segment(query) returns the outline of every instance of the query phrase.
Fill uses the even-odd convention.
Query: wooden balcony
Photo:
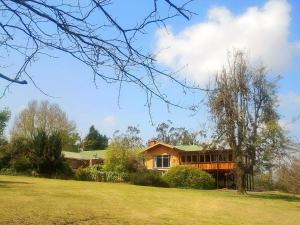
[[[211,163],[180,163],[183,165],[198,168],[205,171],[220,170],[225,170],[223,171],[232,170],[234,169],[234,163],[232,162],[213,162]]]

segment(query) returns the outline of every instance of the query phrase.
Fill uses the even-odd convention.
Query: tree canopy
[[[32,101],[28,103],[27,107],[20,112],[17,116],[11,133],[11,138],[15,138],[22,137],[31,140],[35,137],[38,131],[42,130],[48,135],[55,133],[60,133],[62,140],[63,146],[67,145],[71,142],[73,142],[71,135],[75,133],[76,127],[75,123],[69,120],[65,112],[64,113],[58,104],[52,104],[47,101],[43,101],[39,102],[35,101]]]
[[[253,166],[259,166],[260,163],[266,161],[270,162],[274,157],[282,153],[284,138],[283,131],[279,124],[279,115],[277,112],[276,82],[267,78],[266,70],[263,66],[251,67],[244,52],[240,51],[234,51],[232,55],[229,55],[228,65],[218,74],[214,83],[214,91],[208,93],[208,103],[213,121],[215,122],[216,132],[216,140],[223,141],[230,146],[233,151],[233,155],[236,167],[237,183],[238,192],[245,193],[245,173],[253,171]]]
[[[157,135],[156,135],[155,139],[162,142],[169,144],[176,145],[195,145],[200,144],[202,138],[206,137],[206,135],[205,131],[201,130],[197,131],[191,131],[183,127],[176,127],[172,126],[172,122],[170,121],[166,121],[168,122],[163,122],[157,125],[156,130]]]
[[[10,118],[10,111],[8,109],[4,109],[0,111],[0,138],[4,137],[3,136],[4,131],[7,125],[7,123]]]
[[[89,130],[89,132],[85,138],[83,142],[83,149],[86,150],[94,150],[105,149],[108,145],[108,138],[104,135],[100,134],[96,128],[92,125]]]

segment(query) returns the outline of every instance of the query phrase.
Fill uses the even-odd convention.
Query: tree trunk
[[[245,188],[246,183],[245,182],[245,170],[242,164],[243,163],[237,163],[236,170],[237,185],[236,189],[237,187],[237,192],[240,194],[244,194],[246,193]]]

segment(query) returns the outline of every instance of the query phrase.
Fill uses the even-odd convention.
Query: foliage
[[[277,184],[276,184],[279,189],[286,192],[296,194],[300,194],[300,159],[298,158],[293,158],[292,157],[291,162],[287,162],[280,167],[277,171],[278,181],[277,179]]]
[[[63,151],[78,152],[80,152],[81,144],[81,139],[78,133],[74,132],[68,134],[67,133],[63,133],[61,134],[62,138],[62,140],[65,140],[65,144],[63,146]]]
[[[80,167],[76,170],[75,175],[75,179],[84,181],[88,181],[92,180],[90,176],[90,175],[89,171],[86,168]]]
[[[62,149],[62,142],[61,137],[59,133],[54,133],[48,136],[45,131],[41,130],[33,137],[29,158],[32,164],[33,169],[38,173],[44,175],[54,175],[59,173],[65,169],[64,159],[61,153]]]
[[[11,154],[9,154],[8,148],[8,144],[6,143],[1,143],[0,146],[0,171],[3,168],[7,168],[9,167],[9,163],[11,158]]]
[[[88,181],[108,182],[124,182],[129,180],[129,176],[127,173],[123,172],[109,171],[104,169],[102,166],[98,165],[94,165],[86,168],[83,168],[81,167],[77,169],[75,175],[75,179],[79,180]]]
[[[11,115],[9,110],[8,109],[4,109],[0,111],[0,138],[4,137],[3,136],[4,131],[10,118],[10,114]]]
[[[164,187],[169,187],[169,185],[166,181],[161,174],[155,171],[145,171],[143,172],[139,172],[130,174],[130,183],[134,184],[135,185],[147,186]]]
[[[155,138],[157,140],[168,144],[177,145],[195,145],[200,144],[200,142],[199,138],[204,138],[206,137],[206,133],[202,130],[198,131],[190,131],[185,128],[181,127],[173,127],[171,121],[166,122],[168,123],[163,122],[159,124],[156,128],[156,132],[157,134]]]
[[[52,104],[47,101],[41,101],[40,103],[36,101],[32,101],[28,103],[27,107],[20,112],[15,121],[14,126],[11,133],[11,138],[17,138],[21,137],[26,139],[31,140],[35,137],[40,130],[43,130],[47,135],[51,135],[59,132],[61,136],[62,142],[63,147],[74,143],[74,139],[71,134],[74,134],[76,126],[74,122],[68,120],[66,113],[62,111],[58,104]]]
[[[10,158],[10,155],[7,154],[8,150],[8,143],[3,134],[9,120],[10,116],[10,111],[7,109],[5,109],[0,111],[0,171],[2,167],[3,168],[8,167],[8,163]]]
[[[270,191],[275,190],[275,184],[271,173],[261,173],[263,174],[259,174],[255,175],[254,180],[254,191]]]
[[[7,168],[11,167],[12,169],[20,171],[21,168],[28,169],[28,166],[24,164],[26,164],[28,157],[29,144],[27,140],[22,138],[17,138],[19,139],[11,139],[10,143],[3,143],[0,147],[0,169],[3,168]]]
[[[284,139],[283,131],[279,124],[279,116],[277,112],[277,107],[276,82],[269,80],[266,74],[266,70],[263,66],[251,68],[246,58],[245,53],[241,51],[235,51],[231,57],[228,57],[228,66],[221,71],[216,77],[213,89],[216,90],[208,92],[208,103],[212,118],[216,126],[216,142],[224,142],[233,150],[234,160],[236,164],[237,184],[237,188],[240,193],[244,193],[246,184],[245,179],[246,172],[253,171],[254,166],[260,166],[267,161],[271,165],[274,160],[274,156],[278,156],[282,154]]]
[[[173,187],[185,188],[206,189],[210,189],[214,188],[215,184],[215,180],[214,179],[209,173],[199,170],[200,169],[184,166],[175,166],[171,168],[164,174],[164,176],[165,180]]]
[[[16,169],[11,168],[7,167],[9,168],[4,168],[0,169],[0,174],[3,175],[10,175],[15,176],[13,175],[18,175],[18,173],[14,170]]]
[[[139,171],[144,169],[142,162],[144,157],[141,153],[142,148],[142,144],[141,138],[137,135],[139,134],[139,130],[133,127],[129,127],[125,134],[115,135],[114,136],[110,145],[106,152],[105,159],[104,163],[107,170],[111,171],[124,172],[129,173]]]
[[[94,126],[91,126],[89,130],[89,132],[85,138],[83,142],[83,149],[86,150],[90,150],[105,149],[108,145],[108,139],[105,135],[101,135],[98,131]]]
[[[32,165],[29,158],[25,156],[22,156],[15,159],[12,159],[10,162],[10,168],[14,169],[17,172],[26,172],[30,173],[32,169]]]

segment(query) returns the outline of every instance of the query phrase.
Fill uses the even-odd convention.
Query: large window
[[[169,168],[170,166],[170,155],[161,155],[159,156],[155,156],[154,159],[154,168]]]
[[[198,158],[197,155],[192,155],[192,162],[198,162]]]
[[[204,155],[201,154],[200,156],[200,160],[198,161],[203,162],[206,161],[204,159]]]
[[[217,160],[217,155],[213,154],[211,156],[211,162],[216,162]]]
[[[205,162],[210,162],[210,155],[209,154],[205,154]]]

